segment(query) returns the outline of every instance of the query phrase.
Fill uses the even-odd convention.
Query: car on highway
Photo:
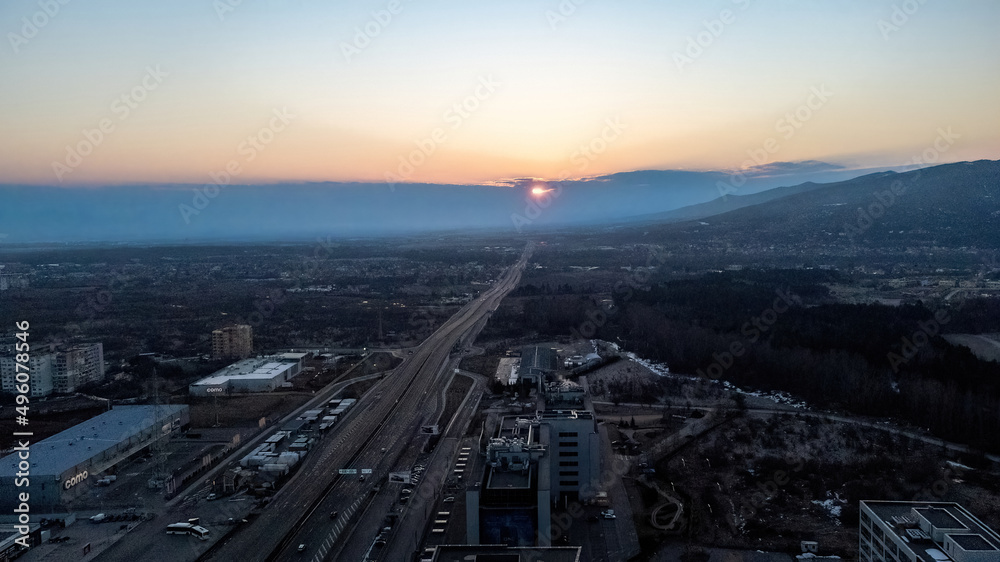
[[[444,497],[443,503],[452,503],[455,501],[455,497],[453,496],[449,496],[445,498]]]
[[[213,501],[219,498],[219,496],[215,493],[211,493],[206,497],[206,501]]]

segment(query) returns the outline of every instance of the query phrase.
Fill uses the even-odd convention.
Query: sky
[[[897,166],[931,153],[935,163],[998,157],[1000,150],[1000,33],[1000,3],[993,0],[724,0],[706,1],[512,0],[464,3],[427,0],[328,1],[312,0],[6,0],[0,4],[0,71],[0,183],[82,186],[139,183],[334,181],[484,183],[527,177],[555,179],[648,169],[729,170],[773,162],[818,160],[854,168]]]

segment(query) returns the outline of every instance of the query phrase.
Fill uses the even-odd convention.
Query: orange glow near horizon
[[[1000,34],[995,34],[1000,2],[921,3],[912,25],[890,32],[875,25],[892,14],[882,2],[723,3],[739,17],[707,45],[699,44],[720,10],[702,3],[586,3],[567,21],[551,22],[537,2],[458,3],[444,11],[409,2],[386,32],[358,38],[360,31],[388,26],[371,19],[380,2],[247,2],[217,15],[200,2],[130,3],[123,0],[99,0],[100,8],[67,10],[36,36],[19,39],[1,56],[6,80],[0,82],[0,183],[82,186],[146,183],[204,183],[230,169],[233,183],[332,182],[487,184],[527,178],[574,179],[638,170],[736,170],[747,164],[817,160],[852,168],[905,165],[935,142],[940,127],[961,135],[940,161],[1000,159],[1000,76],[982,70],[1000,66]],[[39,8],[28,1],[0,3],[0,27],[17,36]],[[544,197],[546,185],[526,182],[528,197]]]

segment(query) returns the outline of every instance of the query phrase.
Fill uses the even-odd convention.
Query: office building
[[[957,503],[939,502],[862,501],[860,505],[859,544],[859,561],[866,562],[1000,562],[1000,536]]]
[[[466,523],[467,541],[471,544],[506,544],[510,546],[550,545],[552,508],[573,501],[586,501],[596,496],[600,468],[599,439],[593,413],[585,411],[555,410],[540,412],[533,418],[503,417],[495,437],[491,438],[487,447],[487,465],[482,479],[466,491]]]

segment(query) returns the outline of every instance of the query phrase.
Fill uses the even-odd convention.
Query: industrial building
[[[589,411],[553,410],[536,413],[535,418],[503,417],[495,437],[491,438],[487,447],[487,466],[482,480],[466,491],[466,521],[467,541],[471,544],[505,544],[513,546],[549,545],[551,508],[572,501],[593,499],[597,493],[597,483],[600,472],[599,436],[593,414]]]
[[[188,405],[161,405],[157,406],[119,406],[37,443],[31,443],[25,460],[15,452],[0,459],[0,509],[9,510],[15,507],[19,493],[28,491],[33,513],[51,513],[59,511],[66,503],[87,492],[91,484],[97,481],[103,473],[113,473],[118,464],[148,448],[151,444],[187,427],[190,423]],[[19,465],[22,460],[30,463],[28,487],[15,486],[24,467]]]
[[[941,502],[864,501],[860,503],[859,542],[859,559],[863,562],[887,561],[896,562],[1000,562],[1000,536],[957,503]]]
[[[189,393],[193,396],[206,396],[248,393],[269,392],[281,387],[301,372],[303,361],[307,353],[286,353],[278,355],[246,359],[237,362],[189,385]]]
[[[253,336],[252,327],[248,325],[233,325],[212,331],[212,340],[213,358],[217,359],[246,358],[253,354]]]
[[[558,357],[554,349],[537,346],[530,346],[522,349],[520,361],[518,368],[517,378],[532,384],[538,389],[544,381],[545,376],[554,373],[558,368]]]
[[[100,342],[89,344],[78,344],[62,350],[50,353],[31,353],[29,362],[30,395],[36,397],[48,396],[53,393],[70,393],[87,384],[104,381],[105,375],[103,346]],[[17,370],[15,355],[0,357],[0,379],[3,392],[13,394],[15,390]]]

